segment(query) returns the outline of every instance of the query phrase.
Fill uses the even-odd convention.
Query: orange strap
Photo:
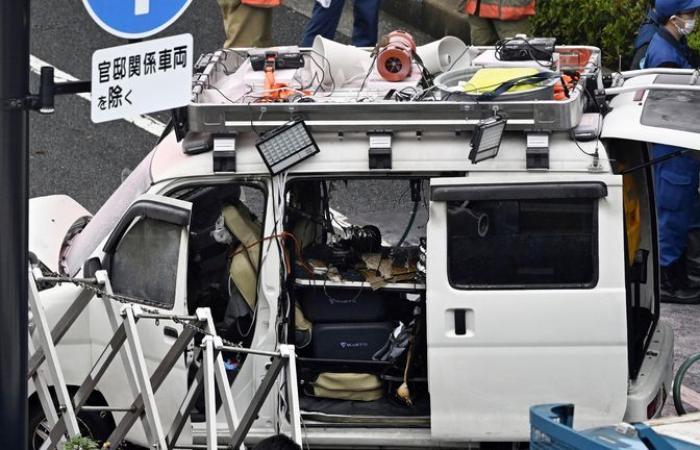
[[[281,6],[284,0],[241,0],[242,4],[254,7],[263,8],[271,8]]]

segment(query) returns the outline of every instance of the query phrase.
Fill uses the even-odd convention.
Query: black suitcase
[[[386,320],[387,310],[385,293],[380,293],[367,288],[330,288],[316,287],[302,289],[298,298],[303,312],[306,318],[313,323],[366,322],[377,322]]]
[[[337,324],[315,324],[313,328],[312,341],[313,357],[321,359],[354,360],[366,361],[371,360],[373,355],[384,346],[397,324],[396,322],[377,322],[373,323]]]

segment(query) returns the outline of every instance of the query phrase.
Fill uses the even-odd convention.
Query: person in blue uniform
[[[651,6],[644,21],[639,28],[634,44],[635,53],[634,54],[631,65],[631,70],[638,70],[644,68],[645,57],[650,43],[653,38],[661,26],[660,21],[655,9],[655,2],[652,1]]]
[[[685,263],[685,253],[688,241],[688,234],[698,216],[698,190],[700,179],[700,160],[686,153],[659,163],[654,166],[654,176],[659,234],[661,277],[661,301],[679,303],[700,303],[700,287],[689,280]],[[682,68],[689,69],[697,67],[697,62],[687,43],[687,36],[693,32],[700,7],[700,0],[656,0],[656,13],[662,25],[650,42],[645,59],[644,68]],[[656,159],[683,149],[667,145],[653,144],[652,156]]]

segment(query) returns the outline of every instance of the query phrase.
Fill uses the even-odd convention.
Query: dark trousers
[[[698,228],[700,214],[698,198],[698,188],[700,181],[700,162],[689,155],[683,155],[654,165],[654,178],[657,212],[660,258],[660,264],[665,267],[672,265],[684,255],[688,242],[689,231]],[[653,157],[658,158],[683,149],[665,145],[655,144],[652,148]]]
[[[352,44],[359,47],[374,47],[377,42],[379,15],[381,0],[354,0],[354,19]],[[306,47],[312,47],[314,39],[318,34],[328,39],[334,39],[343,9],[346,0],[332,0],[329,8],[322,7],[318,2],[314,2],[314,7],[311,19],[307,24],[304,32],[301,46]]]

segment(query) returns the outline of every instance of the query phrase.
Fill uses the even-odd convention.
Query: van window
[[[597,282],[597,255],[598,249],[597,226],[597,199],[585,198],[564,199],[500,200],[476,201],[448,201],[448,274],[451,285],[457,289],[580,288],[593,288]]]
[[[137,221],[122,238],[112,257],[110,273],[113,289],[116,294],[140,299],[144,303],[168,309],[172,308],[174,304],[182,226],[148,218],[144,218]]]

